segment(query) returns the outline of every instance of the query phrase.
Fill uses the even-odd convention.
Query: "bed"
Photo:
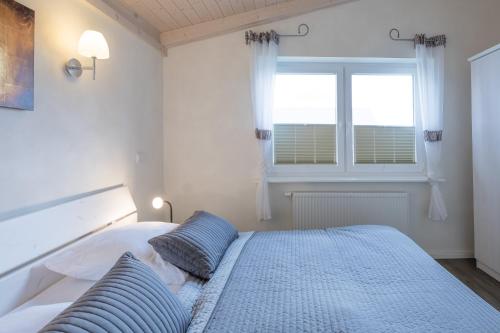
[[[394,228],[381,226],[355,226],[334,229],[302,231],[250,233],[242,235],[228,250],[217,272],[204,288],[194,308],[195,315],[188,332],[439,332],[500,332],[500,314],[443,268],[407,237]]]
[[[208,280],[189,276],[174,293],[190,314],[190,322],[186,332],[452,332],[500,332],[500,313],[488,304],[444,269],[409,238],[393,228],[384,226],[355,226],[342,228],[300,231],[255,232],[241,233],[225,250],[217,267]],[[0,280],[0,289],[6,293],[0,305],[11,315],[32,309],[48,309],[51,318],[80,297],[94,282],[40,272],[40,263],[54,255],[52,250],[49,256],[37,254],[36,259],[5,275]],[[120,187],[107,195],[113,197],[119,192],[122,209],[113,218],[125,214],[128,223],[136,223],[135,208],[125,187]],[[15,287],[12,277],[22,275],[21,281],[30,281],[28,272],[35,273],[37,283]],[[45,318],[34,331],[42,328],[50,318]],[[109,200],[102,192],[98,201]],[[37,284],[41,286],[38,291],[32,286]],[[104,226],[109,224],[107,216]],[[64,246],[55,252],[64,250]]]

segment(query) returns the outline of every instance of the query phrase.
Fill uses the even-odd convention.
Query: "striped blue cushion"
[[[153,238],[149,242],[165,261],[167,261],[183,269],[200,278],[207,279],[211,278],[229,245],[238,237],[238,232],[230,223],[219,217],[203,211],[197,211],[187,221],[172,232]]]
[[[191,318],[189,313],[182,305],[175,295],[171,293],[156,274],[147,266],[134,257],[131,253],[127,252],[122,256],[108,273],[74,303],[54,319],[39,332],[45,333],[52,332],[81,333],[86,332],[100,333],[111,332],[127,332],[131,333],[148,332],[155,332],[175,333],[186,332]]]

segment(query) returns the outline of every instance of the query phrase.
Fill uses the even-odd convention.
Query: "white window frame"
[[[416,64],[415,59],[371,58],[308,58],[280,57],[278,65],[278,74],[286,73],[293,74],[337,74],[337,165],[274,165],[274,141],[273,148],[267,157],[269,166],[268,175],[270,182],[298,182],[302,181],[313,182],[358,182],[390,182],[427,181],[425,170],[425,155],[422,126],[418,102],[418,95],[416,77]],[[414,114],[416,138],[416,164],[355,164],[352,119],[352,84],[351,80],[353,74],[378,74],[376,73],[391,74],[411,73],[414,78]]]
[[[270,168],[268,171],[268,177],[300,177],[309,176],[322,177],[334,175],[341,176],[345,171],[344,159],[345,139],[345,122],[343,109],[344,91],[343,78],[344,72],[342,67],[335,63],[321,62],[286,62],[278,62],[278,74],[335,74],[337,77],[337,113],[336,117],[337,147],[337,164],[324,165],[322,164],[293,164],[287,165],[283,164],[277,165],[274,164],[274,140],[272,144],[273,148],[267,157]]]
[[[345,64],[345,82],[346,86],[351,88],[346,89],[345,101],[346,125],[346,142],[348,149],[346,149],[347,171],[348,173],[423,173],[423,163],[421,162],[423,154],[423,135],[418,135],[422,133],[421,118],[418,111],[417,96],[416,65],[409,64],[388,63],[381,63],[377,64]],[[352,76],[358,74],[412,74],[413,78],[414,96],[414,122],[416,137],[416,142],[415,153],[416,163],[412,164],[358,164],[354,163],[354,141],[352,117]]]

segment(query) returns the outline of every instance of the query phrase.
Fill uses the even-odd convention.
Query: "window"
[[[337,102],[336,89],[337,79],[335,74],[281,74],[276,77],[275,106],[273,114],[274,140],[274,164],[336,164],[337,159],[336,150],[336,108]]]
[[[354,163],[359,164],[416,164],[415,146],[414,105],[414,97],[413,76],[409,74],[353,74],[352,78],[352,118],[354,138]]]
[[[423,165],[419,158],[423,143],[417,134],[420,130],[418,118],[415,114],[415,65],[411,63],[378,60],[373,63],[356,61],[343,63],[335,61],[324,62],[313,59],[309,61],[284,61],[279,63],[275,87],[273,118],[274,133],[273,138],[272,168],[270,172],[271,176],[316,175],[326,176],[331,175],[336,177],[366,175],[423,173]]]

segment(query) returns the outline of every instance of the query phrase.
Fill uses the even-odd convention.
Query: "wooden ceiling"
[[[210,21],[215,20],[265,7],[272,7],[279,3],[291,0],[187,0],[116,0],[124,6],[140,15],[155,27],[159,32],[165,32]]]
[[[164,48],[175,46],[225,33],[232,32],[290,17],[356,0],[86,0],[94,5],[123,24],[134,27],[140,33],[144,33],[162,44]]]

